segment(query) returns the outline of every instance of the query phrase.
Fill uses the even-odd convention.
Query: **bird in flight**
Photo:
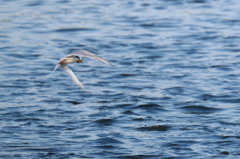
[[[85,87],[82,84],[74,74],[70,68],[69,68],[68,64],[73,63],[82,63],[84,58],[80,59],[79,56],[83,56],[97,60],[98,60],[110,65],[114,65],[113,64],[98,56],[94,54],[84,50],[78,50],[59,60],[58,64],[56,65],[54,69],[50,75],[59,67],[69,75],[74,82],[79,88],[84,90],[85,91],[86,91]]]

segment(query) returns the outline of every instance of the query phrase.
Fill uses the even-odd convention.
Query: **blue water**
[[[21,0],[1,0],[0,11],[0,114],[0,158],[37,158],[41,159],[58,158],[148,158],[240,158],[240,152],[240,59],[240,2],[236,0],[227,1],[223,0],[150,0],[146,1],[140,0],[109,1],[99,0],[63,0],[55,1]],[[84,49],[102,57],[115,65],[114,67],[85,57],[83,64],[71,64],[72,70],[87,89],[87,93],[79,89],[60,68],[48,78],[46,78],[54,68],[59,59],[78,49]]]

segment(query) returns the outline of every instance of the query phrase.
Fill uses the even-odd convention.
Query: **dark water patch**
[[[22,92],[18,93],[11,93],[12,96],[28,96],[28,97],[36,95],[35,93],[25,93],[27,92],[23,93]]]
[[[103,138],[98,139],[94,142],[98,142],[96,143],[105,145],[108,144],[106,145],[111,144],[120,144],[124,143],[116,139],[108,137],[105,137]]]
[[[119,104],[115,105],[116,108],[120,108],[127,109],[131,108],[135,106],[135,104]]]
[[[138,131],[168,131],[171,127],[170,126],[162,125],[157,125],[153,126],[148,126],[136,128]]]
[[[229,155],[231,153],[227,151],[221,151],[221,154],[225,155]]]
[[[149,113],[154,113],[158,114],[162,112],[163,112],[167,111],[160,105],[153,103],[150,103],[146,104],[141,104],[133,108],[136,109],[141,109]]]
[[[22,88],[26,88],[26,87],[19,85],[4,85],[0,87],[7,88],[19,88],[17,89]],[[13,93],[13,95],[21,95],[23,94]]]
[[[226,139],[240,139],[240,136],[220,136],[221,138]]]
[[[86,93],[85,92],[80,90],[81,89],[72,89],[71,92],[72,90],[72,94],[74,94],[78,96],[79,97],[79,101],[84,99],[85,98],[90,96],[90,94]],[[68,95],[70,91],[68,89],[67,91],[61,92],[62,91],[57,92],[58,95],[67,96],[68,96]],[[60,80],[55,80],[58,81]]]
[[[209,107],[198,105],[189,105],[191,106],[186,106],[179,108],[185,111],[186,113],[197,114],[210,114],[215,113],[220,110],[221,110],[221,109]]]
[[[64,157],[62,156],[66,157],[67,156],[57,154],[53,152],[48,152],[42,151],[45,152],[44,154],[40,153],[42,154],[38,154],[38,158],[44,159],[44,158],[48,159],[46,158],[51,158],[55,157],[53,158],[58,157]]]
[[[48,110],[45,109],[41,109],[37,110],[37,112],[44,112]]]
[[[132,95],[130,98],[132,102],[135,101],[135,102],[140,101],[146,101],[144,102],[148,101],[149,102],[162,100],[165,101],[171,100],[173,98],[169,97],[165,96],[167,97],[156,97],[152,95],[145,95],[145,92],[143,96],[142,94],[138,96],[136,95]]]
[[[128,66],[132,66],[134,64],[132,62],[124,61],[123,61],[118,62],[122,65]]]
[[[141,3],[141,6],[146,7],[150,6],[150,4],[148,3]]]
[[[208,94],[203,94],[198,97],[199,98],[205,101],[214,99],[216,97],[214,95]]]
[[[226,23],[224,24],[230,26],[239,25],[240,24],[240,20],[238,19],[226,19],[222,20]]]
[[[123,73],[121,74],[115,75],[111,78],[117,78],[115,79],[122,78],[126,78],[134,76],[137,76],[137,74],[131,73]],[[130,63],[129,65],[131,65]]]
[[[69,128],[65,128],[65,130],[72,131],[70,130],[75,130],[77,128],[70,127]]]
[[[154,103],[149,103],[147,104],[142,104],[137,106],[137,108],[146,109],[155,109],[164,108],[162,106]]]
[[[52,31],[59,32],[73,32],[86,31],[96,31],[96,29],[92,28],[63,28],[61,29],[57,29]]]
[[[83,112],[80,110],[67,110],[63,112],[65,113],[63,114],[70,114],[68,115],[73,114],[77,114]]]
[[[114,157],[112,158],[126,159],[140,159],[151,158],[149,159],[153,158],[157,158],[161,156],[162,155],[149,155],[142,154],[138,155],[130,155],[120,156]],[[173,158],[172,158],[170,159],[175,159]]]
[[[184,74],[180,74],[178,75],[174,75],[171,77],[176,78],[183,79],[189,76],[189,75]]]
[[[130,115],[137,115],[135,113],[129,110],[127,110],[123,112],[123,114]]]
[[[217,95],[207,94],[203,94],[197,97],[205,101],[210,100],[218,101],[219,100],[223,100],[221,99],[225,100],[233,97],[229,95]]]
[[[229,71],[234,70],[232,68],[227,65],[212,65],[211,68],[215,68],[219,70],[225,71]]]
[[[159,59],[164,57],[161,55],[149,55],[143,58],[146,59]],[[145,51],[138,51],[138,53],[145,53]],[[147,51],[146,50],[146,52],[147,52]]]
[[[240,103],[240,98],[235,98],[229,99],[230,98],[226,99],[214,99],[213,101],[227,103]]]
[[[70,45],[68,43],[70,42],[67,40],[58,38],[54,38],[52,39],[51,40],[51,41],[56,42],[60,42],[62,45],[58,47],[63,47],[64,48]],[[60,60],[56,58],[56,62],[58,60]],[[67,43],[67,44],[66,45],[66,43]]]
[[[78,105],[83,103],[82,102],[74,101],[65,101],[74,105]]]
[[[117,149],[118,147],[111,145],[105,145],[101,146],[95,146],[93,147],[104,149],[109,149],[109,150],[113,149]]]
[[[121,89],[129,90],[130,92],[130,90],[135,91],[139,91],[143,89],[141,87],[127,86],[119,86],[114,88]]]
[[[134,118],[131,120],[136,121],[141,121],[139,122],[144,121],[148,120],[149,119],[139,118]]]
[[[34,121],[32,122],[40,121],[44,121],[42,119],[36,118],[31,118],[33,117],[29,118],[25,117],[26,118],[20,118],[13,120],[17,122],[28,121]]]
[[[32,2],[25,5],[27,6],[39,6],[45,4],[41,1],[36,1],[34,2]]]
[[[239,48],[231,49],[233,48],[225,48],[227,49],[223,49],[220,51],[226,52],[230,52],[235,53],[233,52],[238,53],[240,50]]]
[[[103,103],[101,104],[106,103],[112,103],[112,101],[103,101],[99,100],[101,101],[96,101],[96,103]]]
[[[76,139],[83,139],[90,138],[90,135],[74,135],[72,136],[71,137],[71,138]]]
[[[94,42],[99,42],[99,40],[94,38],[89,38],[84,40],[87,40],[85,41],[93,42],[96,43]],[[82,45],[81,47],[83,47]],[[78,47],[79,47],[79,46],[78,45]]]
[[[146,116],[148,117],[142,117],[134,118],[131,120],[136,121],[142,122],[145,121],[150,121],[154,119],[150,116]]]
[[[9,117],[13,117],[17,119],[17,118],[24,117],[22,113],[20,111],[16,111],[12,110],[14,111],[9,111],[5,112],[3,117],[8,118]],[[14,107],[13,108],[14,110]]]
[[[231,122],[223,121],[218,122],[222,124],[222,125],[229,126],[240,126],[240,123],[236,122]]]
[[[139,44],[137,43],[135,44],[131,44],[135,47],[140,49],[137,50],[144,49],[150,50],[154,50],[157,49],[155,50],[162,48],[162,46],[161,45],[157,45],[154,43],[143,43]]]
[[[127,97],[126,94],[121,92],[121,93],[109,91],[104,91],[103,94],[98,94],[100,93],[96,94],[91,94],[95,96],[93,97],[96,97],[97,101],[101,101],[101,99],[105,99],[113,102],[120,101],[122,101],[124,97]],[[106,98],[107,97],[109,98]],[[110,99],[112,100],[109,100]],[[125,99],[124,100],[125,102]]]
[[[58,103],[62,100],[60,99],[49,99],[47,100],[42,100],[42,102],[51,103]]]
[[[140,26],[147,29],[148,28],[155,28],[155,27],[159,29],[160,28],[165,28],[169,29],[172,28],[170,29],[177,27],[178,25],[177,24],[179,23],[175,23],[163,21],[164,22],[158,23],[159,22],[146,23],[140,24]]]
[[[240,36],[234,35],[230,36],[226,36],[225,39],[239,39],[240,41]],[[229,44],[230,45],[225,45],[225,47],[231,47],[229,48],[237,47],[237,45]],[[240,22],[239,20],[238,22]]]
[[[178,63],[174,63],[170,65],[167,66],[169,66],[183,69],[196,70],[206,69],[207,67],[208,66],[201,65],[197,65],[199,64],[195,65],[190,64]]]
[[[144,37],[155,37],[157,35],[154,34],[146,33],[144,34],[139,34],[139,36]]]
[[[32,146],[24,145],[9,145],[4,147],[13,148],[27,148]]]
[[[148,28],[146,27],[156,27],[156,23],[143,23],[145,24],[141,24],[140,26]]]
[[[99,124],[97,125],[102,125],[109,126],[115,123],[116,121],[113,119],[98,119],[100,120],[96,120],[95,123]]]
[[[207,3],[207,0],[191,0],[188,2],[197,3]]]
[[[215,40],[219,38],[219,36],[217,35],[208,35],[208,34],[204,36],[200,36],[197,40],[203,41],[206,40],[204,41],[211,40]]]
[[[66,4],[70,2],[69,0],[60,0],[56,3],[61,3]]]
[[[45,147],[30,147],[26,148],[19,148],[16,150],[21,151],[29,151],[32,152],[30,151],[35,152],[56,152],[59,150],[57,148]]]

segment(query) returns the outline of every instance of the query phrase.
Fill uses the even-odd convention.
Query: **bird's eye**
[[[79,56],[74,56],[77,58],[79,58]]]

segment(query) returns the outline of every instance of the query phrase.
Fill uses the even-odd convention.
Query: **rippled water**
[[[154,158],[240,158],[240,152],[240,95],[239,57],[240,45],[240,3],[236,0],[181,0],[159,0],[140,1],[136,0],[113,1],[93,0],[87,1],[67,0],[55,1],[21,0],[2,0],[0,7],[0,50],[1,54],[0,99],[0,158]],[[45,78],[53,69],[58,60],[77,49],[84,49],[94,53],[113,63],[114,67],[87,58],[82,64],[71,64],[73,71],[89,92],[85,92],[76,87],[68,76],[59,69],[49,78]]]

